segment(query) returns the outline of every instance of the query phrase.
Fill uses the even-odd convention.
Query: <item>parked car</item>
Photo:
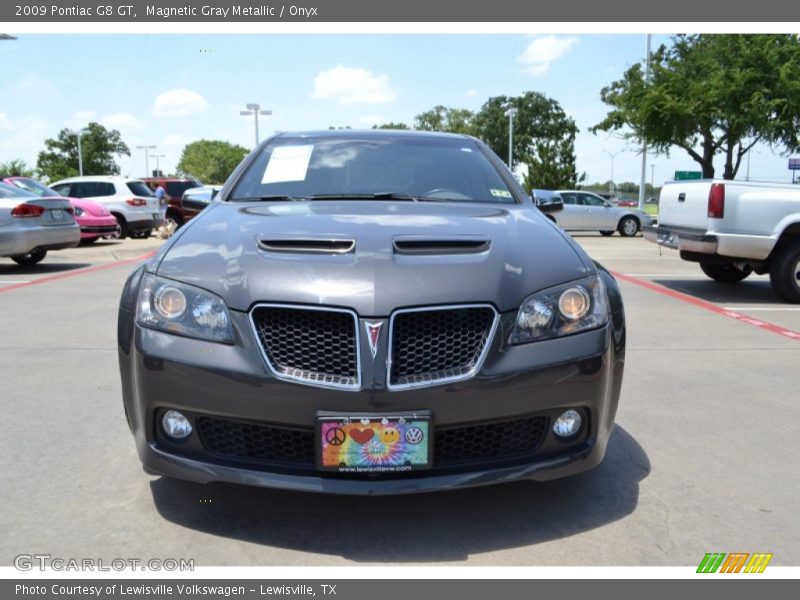
[[[27,266],[35,264],[43,260],[49,251],[77,246],[80,239],[80,230],[72,214],[72,208],[67,200],[62,198],[44,198],[4,183],[0,183],[0,256],[9,257],[19,265]]]
[[[127,279],[120,299],[118,341],[124,408],[145,471],[200,482],[223,481],[299,490],[351,494],[401,494],[530,479],[544,480],[574,474],[597,465],[603,458],[617,409],[624,362],[626,324],[617,281],[542,213],[551,207],[534,205],[499,158],[484,143],[470,136],[424,132],[338,130],[273,136],[246,157],[208,208]]]
[[[615,206],[627,208],[634,208],[638,207],[638,200],[622,199],[617,199],[614,203]]]
[[[73,209],[73,215],[80,228],[81,243],[91,244],[103,237],[118,237],[120,229],[116,219],[105,207],[100,204],[87,199],[67,198]],[[44,198],[60,198],[60,195],[40,182],[28,177],[14,176],[3,179],[3,182]]]
[[[143,181],[119,176],[85,176],[65,179],[53,183],[48,186],[60,195],[73,198],[90,199],[106,207],[116,219],[120,228],[120,237],[145,238],[149,237],[153,229],[161,225],[162,221],[157,200]]]
[[[172,224],[175,230],[190,219],[196,215],[199,211],[185,208],[182,203],[182,198],[185,191],[189,189],[202,186],[202,183],[194,179],[188,178],[179,178],[154,177],[142,179],[149,187],[154,182],[161,186],[165,191],[165,197],[167,201],[166,218],[167,222]]]
[[[556,223],[567,231],[597,231],[606,236],[610,236],[617,230],[623,237],[631,237],[636,235],[642,227],[651,225],[652,221],[651,217],[636,208],[616,206],[607,200],[592,192],[569,190],[557,190],[564,202],[563,210],[552,216]]]
[[[659,199],[659,224],[646,228],[644,234],[647,240],[665,247],[679,250],[682,260],[699,263],[701,270],[710,278],[725,283],[738,283],[754,272],[758,274],[769,274],[773,290],[789,302],[800,303],[800,190],[797,185],[708,179],[704,180],[669,182],[662,188]]]

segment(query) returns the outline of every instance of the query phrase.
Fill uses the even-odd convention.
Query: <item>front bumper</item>
[[[774,236],[713,232],[702,230],[659,224],[659,225],[644,227],[643,234],[646,240],[668,248],[693,253],[714,255],[758,261],[766,260],[777,242]]]
[[[71,225],[20,227],[10,231],[0,233],[0,256],[13,256],[26,254],[38,248],[49,250],[55,250],[73,247],[78,245],[80,240],[80,227],[75,223]]]
[[[81,239],[87,239],[105,236],[112,236],[119,235],[120,229],[116,219],[112,216],[108,217],[97,217],[92,216],[88,217],[78,217],[76,220],[80,227]]]
[[[378,383],[355,392],[311,387],[274,378],[266,368],[245,314],[232,312],[237,342],[230,346],[183,338],[138,327],[129,311],[122,309],[119,322],[120,358],[125,411],[146,471],[202,483],[217,481],[317,492],[372,495],[423,492],[528,479],[545,480],[577,473],[597,465],[603,458],[617,408],[624,363],[624,323],[621,315],[601,329],[564,338],[518,346],[505,345],[514,316],[504,314],[483,366],[471,380],[403,391],[390,391]],[[441,468],[428,470],[399,475],[365,476],[325,474],[303,465],[277,467],[237,460],[207,452],[195,433],[187,444],[171,443],[157,431],[158,416],[166,408],[180,410],[196,422],[198,415],[309,430],[319,410],[351,413],[431,410],[435,430],[542,415],[550,419],[544,440],[535,453]],[[587,416],[587,426],[573,441],[563,443],[551,433],[552,417],[569,408],[579,409]]]

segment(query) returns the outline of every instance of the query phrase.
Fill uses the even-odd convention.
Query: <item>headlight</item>
[[[518,344],[562,336],[600,327],[607,323],[609,315],[608,297],[605,287],[598,275],[539,292],[525,299],[519,309],[514,330],[511,337],[511,343]]]
[[[84,215],[84,211],[80,208],[76,206],[74,206],[73,209],[73,214],[76,216],[82,216]]]
[[[189,337],[225,343],[233,343],[233,332],[228,310],[222,299],[213,293],[185,284],[147,274],[144,278],[139,295],[136,314],[136,322],[141,326]]]

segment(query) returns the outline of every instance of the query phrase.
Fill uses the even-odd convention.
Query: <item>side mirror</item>
[[[564,205],[563,200],[559,197],[551,197],[543,199],[535,198],[534,202],[539,209],[544,213],[554,213],[563,210]]]
[[[212,191],[211,196],[211,200],[213,200],[218,194],[220,190],[219,188],[213,188]]]

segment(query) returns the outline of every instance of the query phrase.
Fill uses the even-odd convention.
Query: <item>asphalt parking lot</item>
[[[115,345],[117,301],[124,279],[142,256],[158,247],[160,240],[112,241],[51,254],[38,268],[20,268],[0,258],[0,407],[0,468],[4,478],[0,490],[0,565],[10,565],[17,554],[45,553],[64,558],[99,557],[194,558],[196,565],[314,565],[388,563],[503,565],[696,565],[706,552],[773,552],[773,565],[800,565],[800,521],[797,517],[800,459],[795,449],[800,420],[800,338],[800,307],[783,304],[770,288],[768,278],[753,276],[735,287],[712,282],[693,265],[640,239],[577,235],[590,255],[620,275],[628,319],[628,358],[617,425],[604,463],[593,471],[568,479],[545,483],[522,483],[421,496],[368,498],[334,497],[224,485],[201,486],[143,474],[123,416]]]

